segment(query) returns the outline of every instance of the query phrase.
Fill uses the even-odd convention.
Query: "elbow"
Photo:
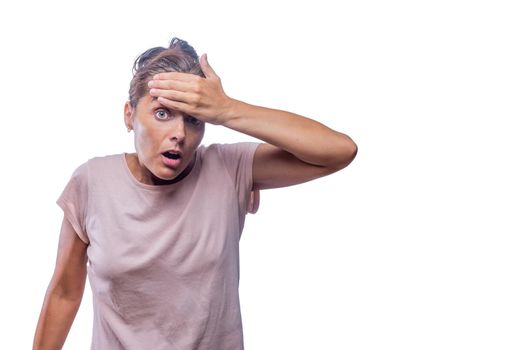
[[[354,140],[349,139],[349,143],[348,141],[345,146],[340,149],[339,157],[337,157],[337,161],[334,165],[334,167],[337,171],[342,169],[348,166],[355,158],[358,152],[358,146],[352,141]]]
[[[83,298],[85,284],[82,285],[71,288],[72,287],[59,285],[54,286],[50,286],[47,293],[51,297],[61,300],[69,302],[73,304],[80,304]]]
[[[357,147],[356,143],[352,142],[353,144],[353,145],[349,154],[348,159],[347,157],[347,162],[346,166],[350,164],[355,158],[358,152],[358,145]]]

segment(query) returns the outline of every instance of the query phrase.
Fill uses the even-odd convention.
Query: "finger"
[[[177,72],[164,72],[156,74],[153,77],[154,80],[171,80],[184,81],[189,82],[194,80],[199,77],[198,76],[194,74]]]
[[[218,76],[209,64],[207,57],[207,55],[205,52],[199,59],[200,65],[203,72],[206,77],[206,78],[217,77],[219,77]]]
[[[158,97],[158,98],[162,97],[166,99],[187,103],[190,103],[193,99],[193,94],[185,92],[171,90],[157,89],[151,89],[149,92],[151,96]]]
[[[189,82],[176,80],[178,81],[170,80],[161,80],[153,79],[148,82],[148,87],[151,88],[159,89],[174,90],[178,91],[187,92],[192,91],[193,84]]]
[[[190,114],[189,111],[189,106],[183,102],[175,101],[162,97],[158,97],[158,102],[162,105],[170,109],[179,111],[183,113]]]

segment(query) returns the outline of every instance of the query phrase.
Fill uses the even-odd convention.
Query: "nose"
[[[185,130],[185,121],[183,116],[182,115],[178,115],[173,118],[172,123],[170,130],[170,138],[175,140],[176,138],[177,142],[182,142],[185,138],[186,135]]]

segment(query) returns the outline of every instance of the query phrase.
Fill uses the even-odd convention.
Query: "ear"
[[[128,129],[133,128],[133,115],[134,111],[130,103],[130,101],[126,101],[124,108],[124,121],[127,128]]]

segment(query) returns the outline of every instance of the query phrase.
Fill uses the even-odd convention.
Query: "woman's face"
[[[158,102],[156,97],[146,94],[138,100],[136,108],[132,108],[129,101],[125,103],[125,124],[134,130],[134,141],[139,165],[138,176],[145,182],[153,184],[152,174],[158,178],[165,180],[175,179],[188,165],[192,166],[195,151],[203,139],[205,128],[205,123],[195,118],[167,108]],[[177,155],[171,156],[174,160],[162,154],[170,149]]]

